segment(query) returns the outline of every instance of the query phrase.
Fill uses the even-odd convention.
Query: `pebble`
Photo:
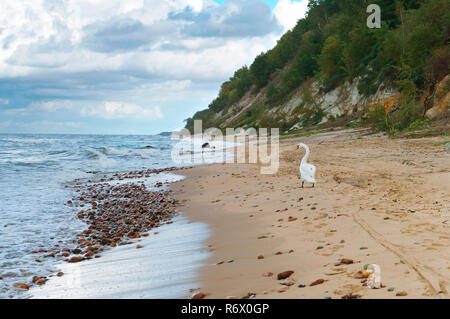
[[[304,288],[305,286],[305,285],[301,283],[299,284],[298,285],[299,288]]]
[[[395,288],[391,287],[386,290],[390,292],[394,291]]]
[[[345,264],[352,264],[355,262],[351,259],[347,258],[342,258],[340,262],[340,263]]]
[[[178,168],[172,168],[140,170],[125,172],[112,173],[109,178],[106,174],[103,178],[96,180],[87,180],[86,183],[78,180],[74,188],[78,195],[65,203],[72,207],[84,207],[74,215],[86,224],[87,228],[80,233],[73,242],[77,246],[64,248],[57,244],[51,249],[43,249],[33,250],[32,254],[48,253],[42,257],[62,258],[66,262],[73,263],[88,259],[101,257],[100,253],[107,247],[114,247],[129,244],[129,239],[133,239],[148,235],[149,231],[165,223],[171,223],[170,218],[175,212],[176,201],[171,198],[171,190],[149,191],[143,183],[135,183],[132,179],[145,177],[163,172],[172,171]],[[130,183],[122,184],[109,184],[105,182],[116,180],[122,181],[130,178]],[[45,277],[35,280],[35,284],[41,284],[46,281]],[[63,272],[59,272],[56,276],[62,276]],[[33,259],[38,263],[42,259]],[[162,186],[162,183],[157,183],[157,186]],[[142,248],[140,244],[135,248]],[[71,254],[80,255],[70,257]],[[59,239],[58,243],[64,243]]]
[[[405,291],[400,291],[402,292],[398,292],[397,291],[396,296],[407,296],[407,292]]]
[[[321,284],[325,282],[325,280],[323,279],[318,279],[314,281],[308,286],[313,286]]]
[[[291,286],[295,284],[296,283],[289,279],[285,279],[281,281],[280,284],[287,286]]]
[[[35,282],[35,284],[40,285],[41,285],[45,284],[47,280],[42,278],[38,280]]]
[[[14,283],[13,286],[14,287],[16,288],[28,290],[29,289],[29,285],[28,285],[24,283]]]
[[[32,282],[35,283],[41,279],[41,277],[35,276],[32,278]]]
[[[323,249],[323,246],[318,246],[317,245],[316,250]]]
[[[361,298],[361,295],[357,294],[354,294],[350,292],[351,293],[348,293],[342,296],[341,298],[344,299],[357,299]]]
[[[191,299],[203,299],[206,295],[206,294],[199,292],[198,293],[194,293],[191,297]]]
[[[358,271],[354,276],[355,279],[361,279],[366,278],[362,271]]]
[[[256,258],[260,259],[264,259],[264,256],[262,255],[260,255]]]
[[[360,247],[360,250],[365,250],[369,248],[367,247],[364,246]]]
[[[282,280],[287,278],[291,276],[294,272],[295,271],[289,270],[287,271],[285,271],[278,274],[277,277],[278,280]]]
[[[70,263],[74,263],[79,262],[83,260],[83,258],[79,256],[73,256],[75,257],[71,257],[69,260]]]

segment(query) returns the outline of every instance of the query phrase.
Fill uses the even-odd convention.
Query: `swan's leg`
[[[304,181],[302,179],[302,188],[304,188]]]
[[[316,183],[313,183],[312,188],[314,188],[314,184]]]

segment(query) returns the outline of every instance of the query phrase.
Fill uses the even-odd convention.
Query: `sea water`
[[[115,172],[125,172],[131,170],[161,168],[176,166],[193,165],[187,161],[178,164],[172,161],[171,153],[174,146],[179,140],[163,136],[85,135],[0,134],[0,278],[0,298],[28,297],[30,295],[12,287],[13,283],[20,282],[30,283],[32,277],[46,275],[60,270],[61,264],[56,262],[54,258],[36,258],[32,251],[53,247],[56,243],[61,246],[68,245],[86,225],[76,218],[77,209],[64,204],[74,196],[72,185],[76,179],[88,179],[100,174]],[[173,224],[165,226],[169,229],[179,227],[186,239],[199,233],[204,237],[207,232],[204,225],[192,225],[182,216],[177,216]],[[208,159],[208,163],[212,161],[220,162],[224,160],[223,152],[216,152],[223,148],[233,146],[233,143],[209,142],[216,150],[195,155],[188,152],[186,156],[202,156]],[[158,283],[158,293],[153,289],[151,293],[136,295],[140,296],[181,297],[181,288],[164,290],[164,284]],[[159,249],[165,245],[161,243],[152,243],[152,262],[158,264],[157,250],[161,250],[160,267],[168,260],[167,250]],[[168,182],[177,180],[181,177],[171,173],[150,176],[149,185],[154,185],[156,181]],[[167,235],[172,240],[166,240],[168,245],[179,246],[175,234],[180,232],[167,230]],[[112,291],[110,296],[127,297],[126,291],[131,291],[130,282],[125,289]],[[185,141],[195,151],[204,141],[194,139],[193,143]],[[173,287],[175,280],[169,276],[163,281],[167,287]],[[197,247],[186,245],[185,254],[192,254]],[[175,268],[181,259],[175,257],[183,254],[179,251],[171,262]],[[109,254],[114,254],[114,249],[110,249],[101,259],[107,260]],[[178,274],[178,278],[193,278],[193,272],[186,276]],[[70,296],[83,297],[82,289]],[[86,296],[103,297],[90,291]],[[190,269],[194,266],[185,264],[184,267]],[[197,261],[198,257],[191,256],[191,260]],[[49,293],[48,297],[57,297]],[[155,272],[160,277],[165,275]],[[51,279],[46,285],[51,284]]]

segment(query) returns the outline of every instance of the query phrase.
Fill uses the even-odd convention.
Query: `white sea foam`
[[[119,185],[131,183],[136,184],[144,184],[148,190],[153,191],[159,190],[162,188],[154,186],[158,183],[170,183],[182,180],[186,177],[176,174],[169,172],[162,172],[158,174],[150,174],[149,177],[134,178],[130,179],[126,178],[121,180],[116,180],[108,181],[104,182],[111,185]]]

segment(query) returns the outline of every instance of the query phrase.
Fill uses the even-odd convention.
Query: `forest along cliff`
[[[318,1],[309,0],[307,16],[299,20],[295,27],[284,34],[274,48],[257,56],[249,67],[245,66],[236,71],[232,77],[221,85],[218,97],[211,102],[207,109],[198,112],[186,120],[186,127],[192,131],[194,120],[203,120],[203,128],[216,127],[223,129],[227,127],[278,127],[283,134],[305,129],[347,125],[351,122],[358,123],[370,123],[376,128],[392,133],[400,132],[412,126],[436,119],[449,118],[449,77],[450,51],[448,44],[450,32],[450,13],[448,0],[409,1],[403,0],[394,2],[388,0],[372,1],[381,7],[381,28],[371,28],[367,26],[367,3],[360,1],[323,0]]]

